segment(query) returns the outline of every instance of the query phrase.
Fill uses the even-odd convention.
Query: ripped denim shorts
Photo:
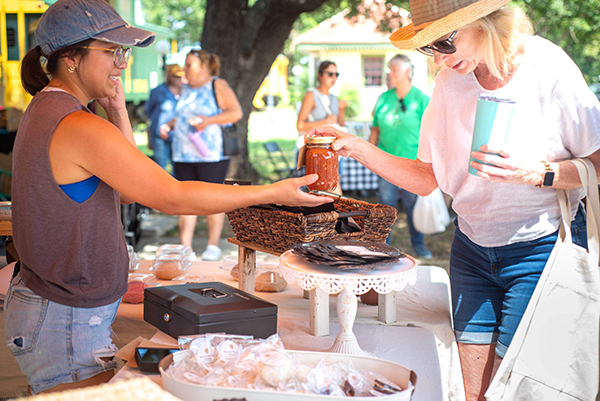
[[[117,348],[112,341],[111,325],[115,318],[121,300],[105,306],[94,308],[78,308],[62,305],[48,300],[37,295],[27,288],[18,274],[12,281],[6,299],[4,316],[6,343],[19,364],[22,373],[26,375],[33,394],[50,389],[58,384],[76,382],[90,378],[100,373],[114,369],[117,365],[113,358]]]

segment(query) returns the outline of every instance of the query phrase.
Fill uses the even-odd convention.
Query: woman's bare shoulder
[[[108,121],[100,116],[83,110],[80,110],[72,113],[64,117],[60,124],[56,127],[55,134],[64,135],[75,138],[81,138],[86,140],[105,137],[104,138],[108,137],[112,134],[122,135],[118,129],[118,128]]]

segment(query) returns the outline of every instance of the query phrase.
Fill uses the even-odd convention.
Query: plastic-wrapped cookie
[[[294,364],[289,355],[283,350],[278,350],[273,348],[266,351],[260,352],[259,357],[260,361],[258,365],[260,376],[265,382],[274,387],[281,385],[285,385],[294,375],[295,371]]]

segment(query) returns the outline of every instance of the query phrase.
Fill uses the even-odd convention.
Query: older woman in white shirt
[[[423,116],[417,160],[403,159],[386,154],[367,142],[331,129],[316,129],[306,135],[334,134],[340,138],[332,145],[340,155],[352,157],[388,181],[419,195],[426,195],[438,187],[453,197],[453,207],[458,216],[450,261],[450,273],[455,331],[459,347],[467,400],[482,400],[494,371],[506,352],[556,240],[560,214],[555,188],[571,190],[573,239],[577,243],[586,246],[585,220],[578,208],[582,195],[578,173],[570,159],[587,156],[600,169],[600,105],[575,64],[561,49],[543,38],[533,36],[530,21],[520,9],[506,6],[510,0],[472,0],[453,5],[435,0],[412,0],[413,24],[402,28],[391,36],[392,43],[402,49],[415,49],[433,57],[436,64],[441,66],[431,100]],[[471,145],[477,101],[480,94],[515,100],[515,107],[505,146],[500,149],[491,149],[486,145],[471,154]],[[476,169],[477,175],[468,174],[469,165]],[[478,160],[470,163],[470,155]]]

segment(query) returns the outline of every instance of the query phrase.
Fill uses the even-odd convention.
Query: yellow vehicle
[[[289,61],[287,57],[280,54],[273,63],[268,75],[265,78],[255,95],[253,102],[253,106],[257,109],[261,109],[266,106],[265,101],[269,94],[279,98],[285,104],[289,103],[288,84],[288,74],[287,72]]]
[[[1,65],[1,78],[2,104],[7,107],[24,110],[31,98],[22,88],[20,80],[19,68],[21,60],[28,50],[34,46],[35,41],[34,32],[40,17],[48,7],[45,1],[27,0],[0,0],[0,43]]]
[[[24,110],[31,99],[21,86],[19,70],[21,61],[27,52],[37,45],[34,33],[41,15],[57,0],[0,0],[0,56],[1,60],[0,105],[9,108]],[[123,72],[123,84],[126,101],[132,105],[136,106],[148,99],[150,90],[162,82],[163,53],[158,51],[157,46],[158,42],[165,42],[176,49],[176,43],[173,33],[168,29],[146,23],[141,16],[141,11],[136,9],[134,1],[130,0],[107,0],[130,25],[135,26],[155,32],[157,36],[155,43],[146,48],[133,48],[128,68]]]

